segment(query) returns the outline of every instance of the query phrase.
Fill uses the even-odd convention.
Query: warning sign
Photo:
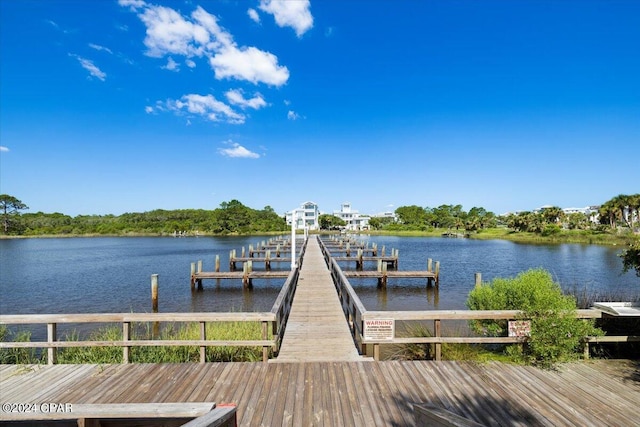
[[[531,322],[528,320],[522,320],[518,321],[508,321],[508,337],[526,337],[530,336],[531,326]]]
[[[395,319],[372,319],[370,320],[364,320],[364,340],[390,340],[394,339],[395,331]]]

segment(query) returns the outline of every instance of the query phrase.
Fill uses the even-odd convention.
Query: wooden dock
[[[51,419],[46,413],[27,413],[18,409],[26,407],[42,408],[53,403],[69,410],[69,422],[54,425],[77,425],[73,412],[74,405],[81,409],[98,405],[183,403],[187,406],[199,402],[237,405],[237,422],[241,426],[423,426],[424,422],[417,421],[414,406],[435,408],[433,416],[449,415],[476,425],[524,426],[637,426],[640,403],[640,361],[585,361],[561,365],[554,371],[493,362],[485,364],[449,361],[376,361],[359,355],[333,281],[317,239],[308,239],[296,286],[283,298],[294,301],[282,312],[252,313],[267,332],[267,323],[288,316],[277,358],[267,363],[205,363],[203,356],[200,363],[47,365],[0,365],[0,425],[22,420]],[[153,314],[104,314],[123,324],[123,342],[110,344],[123,346],[126,363],[130,345],[153,345],[157,343],[129,341],[130,323],[155,319]],[[59,342],[55,338],[56,322],[73,321],[50,316],[39,321],[47,323],[47,341],[38,345],[52,355],[55,351],[46,344],[64,347],[78,344]],[[243,272],[199,273],[201,278],[243,278]],[[212,313],[198,316],[200,324],[233,315]],[[201,338],[185,345],[200,346],[225,344],[217,341],[207,341],[204,332]],[[360,314],[350,314],[350,319],[375,318],[376,312],[367,312],[362,305]],[[172,321],[190,319],[191,313],[172,314]],[[264,338],[256,344],[263,347],[277,344]],[[263,278],[288,272],[258,272]],[[343,274],[374,274],[378,272],[339,272]],[[172,345],[183,345],[179,342],[166,341]]]
[[[358,269],[362,269],[364,266],[364,262],[374,262],[378,263],[380,261],[395,269],[399,268],[398,267],[398,256],[337,256],[333,256],[334,259],[339,262],[355,262]]]
[[[343,271],[344,275],[349,278],[355,278],[368,279],[373,278],[377,279],[378,286],[386,286],[388,279],[398,279],[421,278],[427,279],[427,285],[434,283],[438,286],[439,284],[439,277],[437,273],[432,271],[392,271]]]
[[[415,421],[413,410],[414,404],[429,404],[485,426],[637,426],[640,403],[640,361],[609,361],[579,362],[560,366],[558,370],[547,370],[496,363],[413,361],[297,363],[217,363],[86,365],[0,365],[0,403],[35,403],[90,404],[189,402],[236,403],[238,426],[423,426]],[[20,414],[2,412],[0,418],[4,423]]]
[[[274,361],[279,362],[358,361],[364,359],[359,354],[352,337],[344,314],[330,273],[327,267],[317,239],[313,238],[308,240],[303,263],[301,269],[295,294],[278,357]]]

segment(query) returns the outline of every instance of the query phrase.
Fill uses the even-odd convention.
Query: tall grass
[[[500,360],[504,361],[508,359],[503,353],[504,346],[500,345],[487,346],[479,344],[449,343],[445,343],[441,345],[441,360],[472,361],[483,362],[491,360]],[[407,344],[397,344],[391,345],[391,350],[387,358],[394,360],[428,360],[435,359],[435,344],[422,344],[411,343]],[[414,323],[416,324],[405,325],[404,330],[400,332],[399,336],[412,337],[432,337],[434,333],[423,323]],[[446,332],[446,336],[456,336],[460,337],[468,335],[468,328],[458,327]]]
[[[41,362],[35,348],[0,348],[0,364],[32,364]],[[30,331],[20,331],[13,332],[5,325],[0,325],[0,341],[29,342],[32,335]]]
[[[619,291],[615,292],[609,291],[593,291],[586,288],[581,289],[576,285],[563,292],[574,298],[578,309],[587,309],[592,307],[595,302],[625,302],[640,303],[640,289],[636,290]]]
[[[198,362],[200,358],[200,346],[138,346],[130,348],[130,363],[167,363]],[[87,347],[60,348],[57,353],[58,363],[69,364],[106,364],[121,363],[123,358],[123,347],[115,346]],[[145,323],[134,325],[131,340],[200,340],[200,324],[196,323],[165,324],[155,335],[153,324]],[[261,324],[257,322],[214,322],[206,324],[206,339],[211,340],[262,340]],[[232,346],[206,347],[206,361],[262,361],[262,347]],[[36,349],[0,349],[0,364],[30,364],[44,362]],[[115,325],[100,328],[89,333],[85,340],[92,341],[122,341],[122,329]],[[14,334],[5,326],[0,326],[0,341],[30,341],[30,332],[18,332]],[[79,341],[83,339],[76,330],[65,335],[62,341]],[[272,339],[271,332],[267,338]]]

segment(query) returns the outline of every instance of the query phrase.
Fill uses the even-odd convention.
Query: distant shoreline
[[[505,240],[518,243],[535,244],[560,244],[564,243],[604,245],[613,246],[625,246],[640,239],[640,234],[633,234],[629,232],[614,234],[567,230],[551,236],[543,236],[535,233],[519,232],[514,232],[504,228],[496,228],[468,234],[463,232],[459,234],[465,234],[465,238],[483,240]],[[175,237],[171,234],[145,233],[137,233],[133,232],[122,234],[55,234],[31,235],[0,235],[0,240],[25,239],[72,238],[117,237]],[[400,231],[368,230],[350,234],[358,235],[412,237],[442,237],[444,233],[456,233],[456,230],[442,229],[435,229],[430,231],[410,230]],[[284,231],[282,232],[272,232],[241,234],[237,233],[223,234],[204,233],[200,232],[196,235],[176,236],[176,238],[193,237],[226,237],[249,236],[272,236],[290,234]],[[311,234],[335,234],[335,232],[323,231],[311,231]]]

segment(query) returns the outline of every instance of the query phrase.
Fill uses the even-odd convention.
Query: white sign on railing
[[[508,337],[526,337],[530,336],[531,328],[531,322],[528,320],[520,320],[516,321],[508,321]]]
[[[364,320],[364,340],[393,340],[395,335],[395,319],[372,319],[370,320]]]

